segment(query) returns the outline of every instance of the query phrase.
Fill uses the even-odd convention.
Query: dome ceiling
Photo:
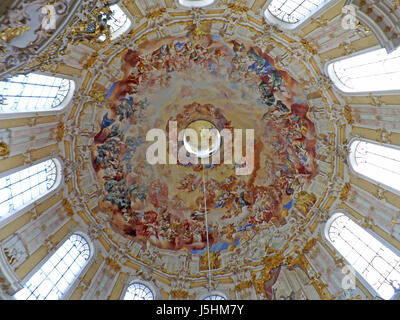
[[[4,171],[10,172],[49,159],[60,165],[59,185],[1,223],[0,285],[11,296],[62,241],[71,233],[82,235],[90,243],[91,257],[76,283],[64,297],[72,299],[122,299],[132,283],[147,287],[156,299],[201,299],[211,294],[238,299],[373,299],[375,294],[363,280],[369,269],[357,276],[356,289],[346,290],[343,285],[348,257],[334,242],[336,218],[345,217],[394,248],[399,248],[398,209],[400,202],[398,192],[357,170],[353,163],[358,151],[351,146],[382,144],[386,148],[399,146],[397,93],[386,92],[343,94],[329,71],[329,65],[347,56],[381,47],[391,50],[398,45],[398,6],[389,0],[374,4],[355,0],[325,1],[322,8],[292,28],[266,14],[271,0],[116,0],[65,0],[55,8],[58,15],[53,33],[38,31],[39,21],[46,13],[27,14],[47,1],[18,0],[1,30],[0,75],[40,73],[70,83],[70,90],[61,109],[4,115],[0,128],[9,155],[1,159]],[[352,30],[343,25],[344,5],[356,4],[359,22]],[[205,128],[211,128],[215,138],[211,146],[199,147],[192,141]],[[38,36],[33,43],[28,41],[33,32]],[[20,27],[29,16],[31,24]],[[193,8],[194,2],[208,5]],[[195,130],[192,136],[186,128]]]
[[[309,98],[315,96],[327,100],[311,86],[319,80],[305,64],[313,53],[307,41],[289,44],[286,37],[275,28],[263,25],[258,27],[232,26],[224,14],[213,14],[209,20],[203,9],[192,9],[193,19],[177,19],[156,29],[152,23],[163,21],[163,11],[150,17],[146,28],[138,35],[127,33],[110,44],[104,44],[95,50],[81,45],[70,45],[62,58],[65,64],[86,69],[89,75],[75,97],[79,104],[65,130],[75,126],[80,134],[72,142],[77,161],[81,164],[73,180],[78,193],[77,201],[71,198],[72,207],[84,208],[91,220],[92,228],[98,230],[126,260],[149,266],[167,275],[177,273],[181,264],[189,266],[189,275],[197,277],[210,266],[222,274],[230,272],[233,260],[238,266],[250,263],[261,266],[272,256],[277,257],[276,266],[298,260],[313,240],[309,227],[321,218],[317,206],[327,197],[320,182],[319,151],[332,144],[332,127],[326,124],[328,111],[320,107],[317,111],[321,119],[314,117],[315,100],[311,106]],[[145,154],[154,141],[146,141],[146,134],[153,128],[161,129],[168,135],[169,121],[176,121],[179,133],[194,120],[208,120],[219,130],[242,129],[244,142],[247,129],[254,129],[254,168],[249,175],[236,174],[238,165],[223,163],[223,147],[221,151],[221,164],[204,166],[192,164],[149,164]],[[326,157],[323,176],[331,175],[333,168]],[[233,17],[242,15],[239,7],[229,8]],[[207,232],[209,236],[210,254],[206,250]],[[169,268],[171,259],[180,260]],[[247,152],[243,143],[243,156]]]

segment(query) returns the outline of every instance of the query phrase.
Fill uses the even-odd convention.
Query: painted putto
[[[215,35],[207,35],[199,38],[188,36],[179,38],[173,37],[147,42],[135,50],[127,49],[120,54],[121,77],[109,88],[98,118],[99,130],[91,147],[93,168],[104,193],[98,207],[108,214],[112,228],[127,238],[140,241],[148,241],[159,248],[173,250],[187,249],[193,254],[202,254],[206,247],[208,230],[211,253],[229,250],[239,245],[243,232],[272,223],[278,227],[287,224],[290,209],[294,206],[306,216],[309,209],[316,201],[316,197],[302,190],[317,173],[316,161],[316,137],[315,126],[308,116],[309,106],[299,84],[285,71],[278,68],[268,53],[249,43],[227,40]],[[238,164],[224,164],[222,151],[220,164],[149,164],[146,160],[146,151],[153,142],[145,141],[148,130],[159,128],[168,132],[169,121],[176,121],[179,132],[195,120],[208,120],[219,130],[254,129],[254,167],[250,175],[237,175],[235,169]],[[205,229],[205,213],[207,217],[209,229]]]

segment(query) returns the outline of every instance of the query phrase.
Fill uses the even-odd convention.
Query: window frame
[[[400,190],[394,189],[394,188],[383,183],[375,180],[361,173],[357,172],[354,168],[354,157],[351,152],[351,148],[350,148],[352,144],[353,143],[357,141],[362,141],[375,144],[386,147],[400,150],[400,146],[399,146],[392,144],[385,143],[381,143],[378,141],[368,139],[361,137],[352,137],[349,141],[347,145],[348,154],[346,158],[347,160],[348,166],[347,166],[352,174],[356,177],[361,178],[369,182],[374,185],[378,186],[378,187],[396,194],[400,195]]]
[[[72,107],[73,103],[72,103],[75,92],[77,87],[76,80],[72,77],[67,75],[61,74],[43,72],[35,71],[30,73],[32,73],[41,75],[46,76],[59,78],[71,81],[70,82],[70,87],[69,91],[62,102],[59,106],[55,108],[50,110],[36,111],[10,112],[4,113],[0,111],[0,120],[5,119],[10,119],[31,117],[38,116],[56,115],[65,113]]]
[[[84,238],[88,244],[90,251],[90,255],[85,265],[80,272],[80,274],[75,278],[70,286],[59,300],[68,300],[77,287],[83,274],[86,274],[91,265],[91,261],[92,261],[97,252],[96,248],[88,235],[82,230],[76,229],[77,230],[72,230],[50,251],[48,253],[24,278],[20,279],[18,285],[20,289],[11,294],[14,295],[20,290],[24,288],[24,284],[31,279],[32,276],[36,274],[40,269],[52,256],[72,235],[76,234]],[[18,300],[13,297],[12,299],[19,301],[24,301],[22,300]]]
[[[19,217],[35,207],[37,204],[42,202],[53,196],[55,194],[62,188],[64,179],[64,163],[59,157],[55,156],[47,156],[31,163],[8,170],[0,173],[0,178],[2,178],[9,175],[30,167],[48,160],[52,160],[55,162],[56,166],[57,173],[56,180],[53,187],[46,193],[42,195],[42,196],[14,212],[6,214],[0,221],[0,229],[6,225]]]
[[[336,74],[333,69],[333,63],[349,58],[355,57],[359,55],[365,54],[376,50],[385,49],[379,45],[376,45],[371,47],[358,51],[349,55],[335,58],[326,62],[324,66],[324,74],[332,81],[334,89],[338,91],[341,95],[346,96],[358,96],[381,95],[400,95],[400,90],[388,90],[384,91],[380,90],[374,91],[361,91],[347,92],[343,90],[343,85],[341,81]]]
[[[325,240],[329,248],[344,260],[346,264],[354,269],[355,273],[356,281],[359,281],[368,291],[375,299],[385,300],[387,299],[382,298],[379,294],[369,283],[350,263],[336,248],[331,241],[329,235],[329,230],[332,224],[336,218],[343,215],[347,217],[351,220],[358,225],[375,239],[380,242],[385,246],[392,251],[397,255],[400,256],[400,250],[381,237],[370,229],[364,227],[360,225],[355,221],[355,217],[345,208],[340,208],[332,213],[327,221],[323,227],[322,233]],[[388,301],[397,299],[396,293],[386,301]],[[360,216],[363,218],[366,216],[362,215]]]
[[[311,19],[316,17],[317,15],[320,16],[323,12],[328,10],[339,3],[339,0],[327,0],[326,4],[321,4],[318,8],[313,11],[305,18],[295,23],[289,23],[281,20],[275,16],[270,12],[268,8],[273,0],[268,0],[262,8],[261,11],[266,23],[273,26],[277,26],[283,30],[288,31],[294,31],[297,29],[302,27],[308,23]]]
[[[131,277],[127,279],[124,288],[120,297],[120,300],[128,301],[132,301],[130,300],[126,300],[124,299],[129,287],[133,284],[137,283],[141,284],[145,286],[152,292],[153,296],[153,300],[159,300],[159,293],[157,289],[153,283],[149,281],[145,281],[139,278]]]

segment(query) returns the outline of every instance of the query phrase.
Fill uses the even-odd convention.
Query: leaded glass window
[[[0,220],[39,199],[49,192],[57,187],[58,175],[57,164],[55,159],[50,159],[0,178]]]
[[[206,297],[205,296],[204,300],[226,300],[223,296],[219,295],[210,295]]]
[[[272,0],[268,7],[268,11],[274,16],[278,19],[282,21],[287,23],[294,24],[300,22],[304,20],[315,12],[319,8],[330,0]]]
[[[354,140],[350,146],[350,165],[355,172],[359,174],[396,190],[400,192],[400,148],[383,145],[377,143],[360,140]]]
[[[63,102],[66,98],[71,89],[72,81],[62,78],[33,73],[26,75],[19,75],[12,77],[6,81],[0,81],[0,95],[1,99],[0,108],[0,113],[34,112],[39,111],[48,111],[60,109]]]
[[[154,300],[154,295],[152,291],[148,287],[141,283],[135,282],[130,284],[125,294],[124,299],[125,300]]]
[[[63,296],[80,274],[90,258],[90,248],[88,243],[80,234],[74,234],[69,237],[29,280],[25,283],[24,288],[17,292],[14,296],[17,300],[56,300],[62,298]]]
[[[215,0],[179,0],[179,3],[184,6],[191,7],[202,7],[207,6],[212,4]]]
[[[399,48],[391,53],[387,53],[386,49],[378,49],[339,60],[328,65],[328,74],[336,86],[342,91],[346,93],[381,92],[400,91],[400,48]]]
[[[400,287],[400,257],[371,234],[365,230],[344,214],[337,214],[329,224],[327,232],[328,239],[336,249],[379,295],[382,299],[390,299]]]

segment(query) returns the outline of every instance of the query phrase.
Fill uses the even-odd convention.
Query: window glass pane
[[[400,257],[349,218],[341,213],[331,223],[328,230],[328,239],[332,244],[346,259],[354,268],[371,286],[383,299],[390,299],[394,294],[396,289],[400,289],[400,261]],[[354,242],[355,237],[358,239],[356,245]]]
[[[79,235],[75,234],[68,238],[64,243],[34,275],[25,283],[24,288],[15,294],[14,297],[19,300],[33,299],[48,300],[58,299],[62,297],[79,274],[90,257],[90,250],[89,245],[85,239]],[[77,263],[77,259],[83,259],[85,264],[79,265]],[[75,276],[71,271],[72,269],[76,270]],[[69,259],[63,259],[68,255]]]
[[[320,7],[324,4],[330,0],[272,0],[268,8],[269,12],[274,16],[280,20],[284,22],[291,23],[297,23],[305,19],[311,15]]]
[[[28,289],[24,288],[18,292],[20,300],[27,300],[30,295],[30,291]]]
[[[66,270],[67,272],[68,266],[69,265],[67,265],[62,261],[61,260],[57,266],[57,271],[61,274],[65,274]]]
[[[44,264],[41,269],[43,275],[48,274],[51,272],[54,267],[54,265],[48,262]],[[40,274],[39,272],[38,275]]]
[[[0,95],[1,97],[0,112],[5,113],[21,112],[40,111],[44,111],[57,109],[64,100],[71,88],[71,80],[61,78],[31,73],[27,75],[20,75],[9,78],[7,81],[0,81]]]
[[[6,216],[15,212],[35,201],[56,187],[55,184],[57,176],[57,168],[55,160],[51,159],[40,163],[16,172],[0,179],[0,220]]]
[[[140,283],[132,283],[128,288],[126,293],[124,297],[124,300],[154,300],[154,296],[151,290],[146,286]]]
[[[72,283],[75,278],[75,276],[71,270],[68,270],[64,275],[64,279],[65,279],[67,283]]]
[[[356,172],[377,182],[390,187],[400,192],[400,149],[392,147],[380,145],[376,143],[358,140],[355,140],[350,146],[350,165]]]
[[[356,92],[367,92],[390,91],[395,91],[400,90],[400,48],[388,54],[386,49],[379,49],[340,60],[333,63],[328,66],[328,74],[339,89],[347,93]]]

